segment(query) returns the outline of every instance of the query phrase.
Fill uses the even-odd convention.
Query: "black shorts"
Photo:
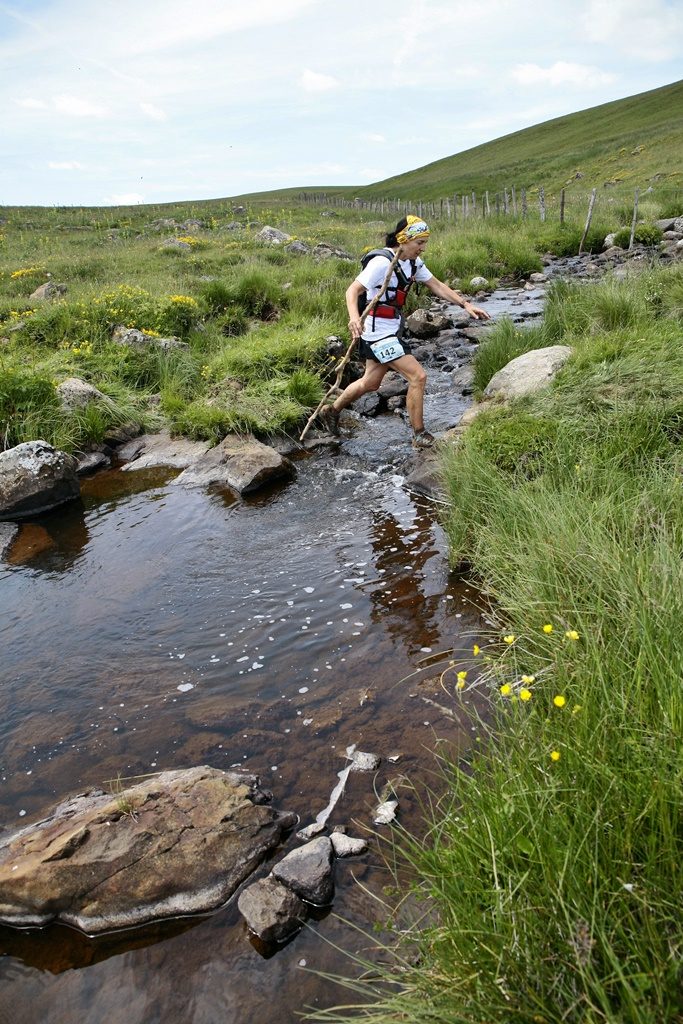
[[[381,365],[386,365],[381,363],[374,354],[372,350],[369,342],[362,338],[359,340],[359,354],[363,359],[373,361]],[[400,342],[405,354],[407,355],[412,354],[409,343],[403,338],[399,338]],[[392,335],[388,335],[388,337],[392,337]]]

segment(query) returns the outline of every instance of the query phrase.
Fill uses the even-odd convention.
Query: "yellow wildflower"
[[[553,632],[553,625],[548,623],[543,625],[543,631],[545,634],[549,634]]]
[[[561,708],[565,706],[566,702],[566,698],[562,695],[556,695],[553,699],[553,703],[556,707]]]
[[[503,637],[505,643],[509,645],[513,644],[514,643],[516,638],[514,634],[508,634]]]
[[[512,689],[511,685],[506,683],[500,686],[500,692],[503,696],[507,696],[511,693]]]
[[[520,700],[524,701],[528,701],[532,698],[532,694],[530,690],[526,688],[521,688],[519,694]]]
[[[480,654],[480,649],[479,645],[475,644],[474,643],[473,650],[473,655],[476,656]]]
[[[550,754],[550,759],[554,762],[556,762],[560,760],[561,755],[559,751],[555,750],[553,750]]]
[[[521,682],[525,684],[529,685],[535,682],[535,676],[531,675],[521,675]]]
[[[574,629],[565,631],[565,637],[573,641],[577,641],[579,638],[579,633]]]
[[[465,683],[464,679],[459,679],[456,685],[458,690],[460,690],[464,689],[465,685]]]
[[[457,676],[458,680],[465,680],[467,676],[467,671],[463,670],[462,670],[457,673]]]

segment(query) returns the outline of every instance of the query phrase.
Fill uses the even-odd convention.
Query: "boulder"
[[[61,297],[67,292],[67,286],[64,284],[59,284],[52,281],[48,281],[36,289],[29,297],[29,301],[52,301]]]
[[[516,357],[494,375],[484,390],[484,398],[491,398],[495,396],[505,399],[513,399],[536,391],[545,386],[553,379],[572,353],[572,349],[567,346],[558,345],[531,351]]]
[[[376,416],[382,411],[383,405],[383,399],[379,392],[373,392],[363,395],[353,403],[353,409],[361,415],[372,418]]]
[[[299,240],[296,240],[285,246],[287,252],[297,255],[305,255],[310,254],[311,248],[305,243]]]
[[[111,461],[107,455],[102,452],[96,451],[87,453],[79,458],[76,472],[79,477],[91,474],[99,470],[110,466]]]
[[[135,328],[128,328],[123,325],[115,325],[112,334],[112,341],[116,344],[127,347],[138,348],[156,347],[166,351],[173,349],[189,350],[189,345],[176,337],[160,338],[146,333]]]
[[[476,276],[471,279],[469,283],[469,287],[472,292],[475,292],[482,289],[489,289],[489,280],[482,276]]]
[[[408,382],[399,374],[390,370],[382,380],[378,392],[383,398],[388,399],[406,395],[408,390]]]
[[[299,928],[307,916],[306,907],[294,892],[272,877],[267,877],[256,882],[246,888],[238,897],[238,908],[245,919],[250,930],[265,942],[279,942],[285,940]]]
[[[328,905],[332,901],[334,893],[333,870],[333,849],[329,837],[318,837],[291,852],[281,861],[273,867],[271,874],[305,901],[320,906]]]
[[[327,243],[322,242],[317,244],[312,251],[313,257],[318,261],[320,261],[334,258],[350,262],[355,262],[353,257],[349,255],[346,251],[338,247],[333,246]]]
[[[172,482],[186,486],[206,486],[213,484],[227,487],[241,495],[255,491],[274,480],[291,478],[294,474],[294,468],[291,462],[273,449],[250,436],[228,435],[221,443],[210,450]]]
[[[62,407],[67,410],[84,408],[93,402],[110,403],[110,399],[92,385],[77,377],[72,377],[66,379],[59,384],[56,389],[57,394],[61,400]]]
[[[291,235],[270,226],[265,225],[258,233],[255,237],[256,241],[273,245],[280,245],[291,240]]]
[[[442,501],[446,498],[440,459],[435,449],[428,449],[421,453],[414,461],[413,467],[408,474],[405,481],[405,486],[408,491],[424,495],[435,500]]]
[[[165,239],[161,246],[162,250],[174,250],[180,252],[192,252],[192,245],[189,243],[176,238]]]
[[[132,460],[122,467],[124,471],[134,471],[163,466],[179,469],[185,469],[198,461],[212,445],[207,441],[192,441],[184,437],[172,438],[168,430],[152,435],[143,435],[129,442],[117,451],[118,458]]]
[[[406,325],[412,336],[420,338],[436,337],[442,330],[446,330],[452,326],[451,320],[443,314],[424,309],[417,309],[406,318]]]
[[[617,232],[611,232],[604,238],[603,245],[603,251],[610,249],[614,246],[614,241],[616,237]]]
[[[19,927],[37,927],[58,920],[92,934],[186,914],[207,912],[221,906],[279,842],[284,831],[296,823],[296,815],[279,813],[264,803],[267,798],[256,777],[204,767],[163,772],[115,795],[96,790],[67,799],[47,818],[0,839],[0,922]]]
[[[674,226],[676,219],[675,217],[669,217],[667,218],[659,219],[654,222],[657,227],[663,232],[674,230]]]
[[[80,487],[76,472],[77,461],[74,457],[55,449],[42,439],[21,444],[0,454],[0,520],[20,518],[46,511],[79,497]]]

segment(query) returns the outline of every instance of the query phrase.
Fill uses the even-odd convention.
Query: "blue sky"
[[[99,0],[33,0],[0,3],[0,205],[112,205],[223,197],[289,186],[362,185],[396,174],[551,118],[683,79],[683,0],[550,0],[534,5],[508,0],[373,0]]]

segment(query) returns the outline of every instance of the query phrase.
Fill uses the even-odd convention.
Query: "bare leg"
[[[387,372],[394,364],[380,364],[371,360],[367,360],[363,377],[349,384],[335,400],[332,407],[339,412],[364,394],[377,390]]]
[[[424,429],[423,407],[424,403],[424,397],[427,375],[420,363],[411,355],[405,355],[385,366],[383,369],[390,368],[395,370],[402,375],[409,385],[406,400],[406,405],[409,419],[414,432],[418,433]]]

